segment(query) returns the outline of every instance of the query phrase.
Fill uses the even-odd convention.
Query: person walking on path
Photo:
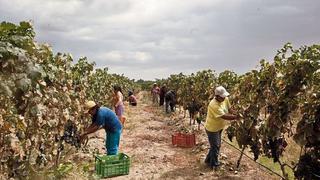
[[[228,98],[229,94],[224,87],[220,86],[215,89],[215,95],[214,99],[211,100],[208,106],[207,115],[205,124],[205,128],[208,138],[210,146],[210,149],[206,157],[205,162],[209,167],[213,169],[217,169],[218,168],[220,164],[218,159],[221,143],[221,135],[222,131],[225,126],[226,120],[234,120],[239,119],[239,115],[235,115],[235,113],[232,109]]]
[[[102,128],[104,128],[106,133],[106,144],[105,142],[106,151],[107,155],[116,155],[118,152],[122,127],[122,126],[115,113],[110,109],[106,107],[101,107],[93,101],[88,101],[85,103],[86,113],[89,113],[92,117],[92,123],[89,127],[84,130],[84,134],[83,132],[80,137],[80,141],[83,141],[87,135],[93,133]]]

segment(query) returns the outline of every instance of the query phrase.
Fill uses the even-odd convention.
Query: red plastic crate
[[[190,134],[178,133],[176,133],[172,135],[172,144],[175,146],[188,148],[192,147],[196,144],[195,135],[194,133]]]

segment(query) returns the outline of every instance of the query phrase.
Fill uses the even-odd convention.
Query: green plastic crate
[[[95,155],[95,168],[97,175],[98,175],[103,178],[129,174],[130,161],[130,157],[123,153],[119,153],[118,155]]]

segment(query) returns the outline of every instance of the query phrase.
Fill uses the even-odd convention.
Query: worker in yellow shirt
[[[226,89],[222,86],[220,86],[215,89],[215,95],[214,99],[212,99],[208,106],[207,116],[206,118],[205,127],[206,131],[209,141],[210,145],[210,149],[205,160],[205,162],[210,168],[215,169],[220,166],[218,158],[221,144],[221,134],[224,127],[226,123],[226,120],[234,120],[239,119],[239,116],[234,114],[236,113],[231,109],[231,106],[228,98],[229,94]]]

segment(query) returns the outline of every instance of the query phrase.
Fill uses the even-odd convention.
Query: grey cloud
[[[186,1],[174,0],[170,1],[142,0],[77,0],[63,1],[49,0],[45,1],[33,0],[20,1],[16,0],[0,0],[0,16],[3,20],[17,22],[24,20],[33,20],[37,36],[37,41],[50,43],[55,51],[68,52],[72,53],[75,58],[86,56],[91,60],[96,61],[98,67],[109,66],[110,72],[123,73],[132,78],[137,79],[141,78],[145,79],[164,78],[173,73],[190,73],[198,70],[211,68],[219,72],[228,69],[243,73],[255,67],[261,58],[272,59],[277,49],[281,48],[286,42],[292,42],[295,47],[307,44],[319,43],[320,39],[319,32],[320,26],[318,22],[320,1],[314,0],[305,1],[295,0],[287,0],[283,1],[273,0],[266,1],[260,0],[232,0],[228,2],[221,0]]]

